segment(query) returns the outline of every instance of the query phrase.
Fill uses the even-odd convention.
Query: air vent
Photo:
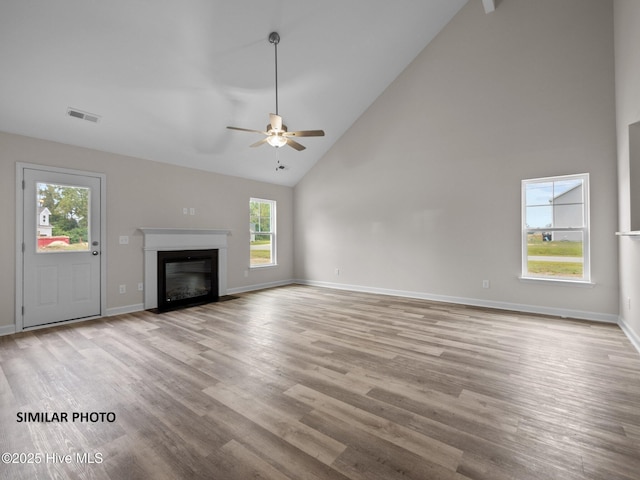
[[[102,118],[98,115],[86,112],[71,108],[68,108],[67,115],[76,118],[85,120],[91,122],[96,123]]]

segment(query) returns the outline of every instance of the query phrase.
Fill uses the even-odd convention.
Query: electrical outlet
[[[129,237],[127,236],[120,236],[119,239],[119,244],[124,245],[129,244]]]
[[[125,294],[126,292],[126,285],[119,285],[119,293],[121,294]]]
[[[486,289],[490,288],[490,281],[488,280],[483,280],[482,283],[482,288]]]
[[[340,274],[340,270],[337,266],[334,270],[334,274],[337,276],[341,275]]]
[[[195,208],[193,207],[191,207],[189,211],[190,215],[193,215],[191,216],[195,215]]]
[[[187,207],[183,207],[183,214],[186,215],[188,214],[188,209]]]

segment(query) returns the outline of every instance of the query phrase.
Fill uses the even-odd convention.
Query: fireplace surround
[[[158,309],[158,291],[156,287],[158,283],[158,252],[162,251],[201,250],[218,250],[218,296],[221,297],[227,294],[227,238],[230,234],[230,230],[208,229],[155,228],[143,227],[139,229],[143,234],[144,238],[143,248],[144,252],[144,309]]]

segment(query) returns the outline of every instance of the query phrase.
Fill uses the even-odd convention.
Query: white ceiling
[[[268,0],[1,0],[0,5],[0,130],[89,148],[290,186],[296,184],[468,0]],[[265,145],[255,149],[248,146],[263,137],[256,134],[227,130],[227,125],[263,130],[269,122],[268,114],[275,111],[274,47],[266,39],[272,30],[282,37],[278,48],[279,86],[279,110],[290,130],[325,129],[326,136],[298,140],[308,148],[300,153],[288,147],[278,149]],[[96,124],[66,115],[69,107],[101,116]],[[276,172],[276,154],[287,169]]]

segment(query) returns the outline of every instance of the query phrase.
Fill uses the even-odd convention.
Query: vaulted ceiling
[[[0,130],[99,150],[284,185],[295,185],[462,7],[468,0],[324,0],[320,1],[248,0],[1,0],[0,5]],[[267,39],[271,31],[278,31],[279,112],[290,130],[324,129],[327,136],[299,139],[308,149],[299,152],[287,147],[276,149],[266,145],[250,148],[260,135],[225,129],[229,124],[263,131],[275,109],[274,49]],[[96,123],[67,115],[70,108],[96,116]],[[494,0],[482,0],[486,11],[494,9]],[[287,168],[276,172],[276,160]]]

